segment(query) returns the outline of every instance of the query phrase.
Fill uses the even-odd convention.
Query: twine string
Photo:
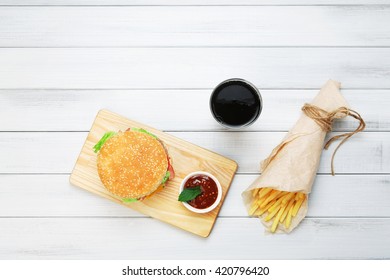
[[[363,131],[365,127],[365,123],[359,113],[355,111],[345,107],[341,107],[331,112],[328,112],[314,105],[306,103],[302,108],[302,110],[305,114],[316,122],[324,131],[328,132],[332,130],[332,125],[334,120],[343,118],[349,115],[359,121],[359,125],[354,131],[334,136],[327,141],[323,149],[328,149],[329,147],[335,140],[342,139],[342,140],[335,149],[332,155],[331,160],[331,169],[332,175],[335,175],[334,168],[334,158],[336,153],[340,147],[342,145],[351,137],[358,132]]]

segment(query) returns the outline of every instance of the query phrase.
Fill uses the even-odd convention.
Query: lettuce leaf
[[[130,203],[138,201],[138,199],[132,198],[125,198],[121,200],[125,203]]]
[[[156,136],[148,131],[142,128],[132,128],[133,131],[135,131],[147,134],[152,137],[156,139],[158,139],[157,136]]]
[[[170,172],[168,171],[167,171],[161,183],[162,184],[166,183],[168,180],[170,176]]]
[[[114,132],[110,131],[111,132],[106,132],[96,145],[93,148],[95,153],[97,153],[102,147],[107,140],[118,133]]]

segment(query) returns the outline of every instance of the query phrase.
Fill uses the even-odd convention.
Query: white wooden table
[[[265,0],[171,0],[0,0],[0,259],[7,259],[236,259],[343,259],[390,258],[390,0],[346,0]],[[147,124],[236,160],[239,168],[210,238],[204,239],[144,216],[70,185],[67,180],[97,111],[106,108],[130,118]],[[324,152],[310,201],[309,215],[294,232],[288,235],[265,235],[258,219],[247,217],[240,194],[258,174],[259,163],[282,138],[298,117],[303,103],[309,101],[329,77],[342,82],[342,92],[355,110],[359,111],[367,122],[367,130],[355,136],[340,149],[335,159],[336,177],[330,176],[330,158],[332,150]],[[211,89],[221,81],[233,77],[243,77],[258,86],[263,96],[264,110],[256,124],[241,132],[226,131],[213,120],[207,107]],[[357,124],[349,119],[335,124],[335,133],[353,130]]]

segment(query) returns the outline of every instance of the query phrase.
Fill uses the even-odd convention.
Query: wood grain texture
[[[70,173],[84,141],[88,133],[55,132],[51,133],[43,132],[23,133],[2,132],[0,136],[0,157],[8,160],[0,162],[0,173]],[[259,173],[259,162],[268,156],[272,149],[279,144],[286,133],[282,132],[170,132],[169,134],[200,146],[234,160],[239,164],[239,173]],[[335,173],[363,173],[367,174],[374,173],[390,173],[390,134],[385,132],[363,132],[354,136],[338,150],[335,160]],[[329,150],[323,152],[319,168],[320,173],[330,174],[330,160],[334,147],[331,146]],[[329,137],[336,134],[331,133]]]
[[[13,218],[0,218],[0,231],[0,259],[167,259],[328,259],[364,259],[368,258],[381,259],[390,258],[390,242],[387,235],[390,230],[390,219],[385,218],[369,219],[352,219],[348,218],[340,219],[305,219],[295,231],[287,235],[265,235],[259,220],[255,218],[222,218],[218,219],[215,229],[208,239],[204,239],[183,231],[179,231],[171,226],[148,218]]]
[[[94,195],[89,192],[74,187],[69,184],[69,174],[64,175],[0,175],[0,217],[138,217],[146,216],[103,198]],[[310,195],[308,217],[322,218],[337,217],[390,217],[390,175],[338,175],[334,176],[326,175],[318,175]],[[241,198],[241,194],[255,179],[259,175],[249,175],[239,174],[235,176],[218,217],[248,217]]]
[[[212,89],[200,90],[188,90],[173,89],[169,90],[0,90],[0,104],[4,105],[0,111],[0,119],[8,120],[0,123],[0,131],[88,131],[97,111],[102,108],[106,108],[132,119],[136,119],[165,131],[225,131],[212,117],[208,105]],[[259,119],[256,123],[245,129],[245,131],[288,131],[298,119],[303,104],[310,101],[317,94],[319,90],[264,90],[260,88],[264,105],[262,113]],[[390,90],[353,90],[341,89],[342,93],[348,101],[351,107],[362,115],[367,125],[365,131],[390,131]],[[349,117],[335,123],[333,127],[334,131],[353,131],[357,126],[357,122]],[[170,109],[163,111],[163,117],[161,117],[162,104]],[[191,104],[191,111],[186,107]],[[137,108],[148,108],[142,111]],[[380,99],[381,106],[377,106]]]
[[[287,6],[283,7],[267,6],[179,6],[166,8],[162,6],[148,7],[119,7],[7,7],[0,10],[2,21],[0,28],[0,47],[97,47],[182,46],[224,46],[332,46],[390,46],[390,6],[359,6],[347,9],[343,6]]]
[[[230,186],[232,180],[237,169],[237,165],[234,161],[185,141],[174,137],[140,123],[125,118],[112,112],[105,110],[100,110],[89,133],[70,177],[71,184],[135,210],[152,217],[175,226],[182,229],[201,236],[206,237],[210,234]],[[97,156],[93,151],[93,147],[107,131],[124,131],[129,128],[135,128],[143,128],[157,136],[164,144],[172,161],[175,172],[175,178],[167,182],[163,191],[157,193],[141,202],[127,203],[123,203],[120,198],[109,193],[100,180],[97,170]],[[196,171],[205,171],[210,173],[216,177],[221,185],[222,189],[222,199],[218,206],[212,211],[205,214],[194,213],[186,209],[178,200],[179,188],[182,181],[188,174]]]
[[[344,88],[364,88],[377,89],[390,88],[390,48],[228,48],[90,48],[40,48],[36,49],[16,48],[0,48],[0,89],[21,89],[25,88],[36,89],[54,88],[61,89],[122,89],[126,88],[153,89],[174,88],[178,89],[191,88],[212,88],[225,79],[236,77],[241,77],[250,81],[260,88],[297,89],[309,88],[318,89],[330,78],[341,81]]]

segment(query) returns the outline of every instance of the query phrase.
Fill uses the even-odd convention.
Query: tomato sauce
[[[213,179],[206,175],[194,175],[187,180],[184,185],[184,189],[185,188],[200,186],[202,193],[194,199],[187,202],[189,204],[193,207],[199,209],[204,209],[209,207],[217,200],[218,194],[218,188],[216,183]]]

